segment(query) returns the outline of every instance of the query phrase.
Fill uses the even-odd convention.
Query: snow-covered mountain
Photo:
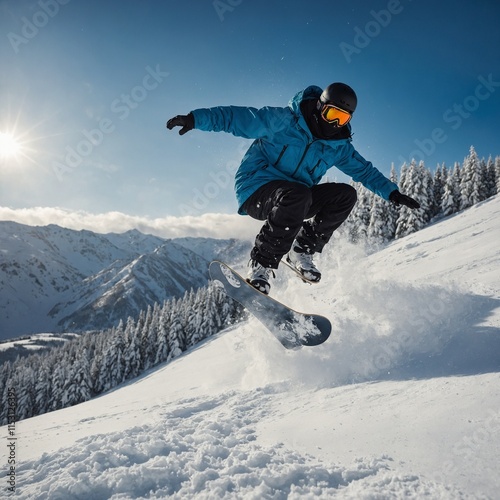
[[[287,352],[254,318],[203,342],[174,361],[90,402],[16,423],[16,452],[15,486],[18,499],[207,498],[470,499],[498,499],[500,451],[500,257],[500,195],[483,203],[370,254],[339,239],[321,257],[319,264],[325,273],[321,284],[307,287],[285,269],[280,270],[271,293],[297,309],[325,314],[332,320],[333,334],[323,346]],[[6,426],[0,432],[8,437]]]
[[[187,290],[206,285],[208,277],[208,262],[215,257],[224,258],[244,251],[249,242],[187,238],[167,240],[134,230],[121,234],[99,234],[88,231],[76,231],[55,226],[32,227],[10,222],[0,222],[0,340],[33,333],[82,330],[106,328],[129,316],[134,316],[148,305],[181,295]]]

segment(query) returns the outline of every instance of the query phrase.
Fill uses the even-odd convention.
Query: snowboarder
[[[384,199],[414,209],[421,207],[417,201],[399,192],[398,187],[358,153],[351,143],[351,119],[357,105],[357,97],[353,89],[344,83],[333,83],[323,90],[316,86],[310,86],[296,94],[291,100],[288,107],[265,107],[258,109],[249,107],[227,106],[194,110],[186,115],[178,115],[170,119],[166,125],[169,130],[180,126],[180,136],[193,129],[228,132],[244,138],[255,139],[247,151],[235,176],[235,189],[240,213],[265,222],[256,238],[251,254],[247,281],[262,292],[268,294],[270,289],[270,279],[283,257],[309,281],[320,281],[321,275],[313,260],[314,254],[321,251],[336,229],[345,221],[357,201],[356,189],[344,183],[319,183],[328,169],[334,166]]]

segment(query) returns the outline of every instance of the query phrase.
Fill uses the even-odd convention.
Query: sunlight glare
[[[15,157],[21,152],[21,146],[19,142],[13,134],[5,132],[0,132],[0,157],[4,159]]]

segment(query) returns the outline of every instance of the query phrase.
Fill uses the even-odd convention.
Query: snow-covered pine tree
[[[195,292],[192,288],[185,298],[185,309],[186,313],[184,318],[185,324],[184,322],[185,341],[186,349],[194,345],[204,338],[201,331],[202,315],[201,295],[198,290]]]
[[[444,163],[442,165],[438,165],[434,174],[432,185],[432,192],[431,201],[432,213],[431,218],[438,216],[441,212],[441,208],[444,194],[445,190],[445,186],[447,177],[447,169]]]
[[[399,215],[397,206],[390,202],[385,205],[387,213],[387,225],[388,223],[387,233],[389,236],[389,241],[393,240],[395,237],[397,221]],[[399,186],[398,174],[397,174],[394,164],[394,162],[391,166],[390,180],[395,184]]]
[[[446,216],[450,216],[458,210],[459,202],[457,198],[457,193],[459,189],[457,182],[457,177],[451,173],[447,177],[445,183],[443,196],[441,202],[441,211],[442,215]]]
[[[96,350],[94,355],[92,359],[90,370],[90,375],[92,386],[92,394],[100,394],[104,390],[101,384],[101,380],[99,375],[101,370],[102,358],[102,352]]]
[[[412,232],[408,221],[409,217],[410,211],[407,207],[403,206],[399,208],[398,218],[396,224],[395,239],[401,238]],[[403,164],[401,171],[399,188],[401,192],[411,196],[410,192],[411,178],[416,168],[416,161],[413,159],[409,167],[405,164]]]
[[[68,407],[89,400],[92,395],[92,383],[90,377],[90,361],[88,358],[88,353],[86,349],[83,349],[78,352],[68,370],[69,375],[65,382],[62,398],[62,407]]]
[[[496,194],[499,194],[500,192],[500,156],[497,156],[495,159],[495,174],[496,190]]]
[[[183,325],[183,316],[184,312],[182,309],[183,306],[181,298],[176,302],[176,306],[172,310],[172,314],[170,320],[170,329],[168,337],[168,355],[167,360],[169,361],[180,355],[185,349]]]
[[[42,356],[40,366],[37,372],[37,378],[35,384],[35,409],[36,407],[35,415],[44,414],[50,410],[51,379],[47,365],[48,356]]]
[[[435,215],[434,190],[434,180],[431,171],[424,166],[423,162],[421,162],[420,166],[422,173],[424,184],[425,196],[427,208],[424,214],[425,225],[427,225]]]
[[[142,333],[144,329],[147,320],[147,316],[150,309],[150,305],[149,304],[147,310],[141,310],[138,318],[136,324],[136,329],[134,334],[136,337],[136,341],[139,352],[138,358],[140,364],[138,368],[139,373],[143,371],[144,365],[146,358],[146,347],[142,343]]]
[[[409,167],[408,166],[405,161],[401,167],[400,174],[400,176],[398,185],[401,192],[405,192],[406,188],[407,179],[407,175]]]
[[[18,373],[17,376],[18,381],[14,387],[16,387],[17,399],[17,416],[19,420],[31,417],[35,414],[35,374],[32,366],[28,365],[25,369]]]
[[[488,167],[485,159],[483,158],[479,160],[480,168],[480,174],[479,197],[479,201],[484,201],[489,197],[489,193],[490,189],[489,186],[488,171]]]
[[[52,374],[52,380],[50,396],[50,411],[57,410],[63,408],[62,403],[63,393],[67,371],[67,367],[64,361],[64,357],[62,352],[58,352],[55,356],[51,356]]]
[[[124,342],[123,338],[124,332],[123,322],[121,320],[119,324],[116,328],[112,328],[109,334],[109,340],[103,354],[98,384],[104,392],[113,388],[124,380]]]
[[[415,232],[421,229],[429,222],[431,212],[429,195],[432,191],[429,185],[430,173],[421,161],[418,167],[414,159],[411,163],[405,178],[404,193],[419,201],[421,208],[417,210],[412,210],[404,206],[400,210],[400,216],[397,222],[396,238],[400,238],[407,235]]]
[[[145,321],[140,337],[140,344],[143,351],[143,369],[146,370],[154,366],[156,358],[159,340],[158,337],[159,327],[160,305],[156,303],[152,306],[148,305]]]
[[[154,365],[161,363],[167,360],[168,358],[170,346],[169,345],[169,338],[171,334],[171,330],[172,302],[165,302],[162,308],[155,308],[155,315],[153,321],[152,327],[156,332],[156,344],[155,348],[156,354],[154,362]]]
[[[7,422],[7,411],[8,405],[7,394],[11,388],[9,381],[11,374],[11,364],[8,360],[0,366],[0,425],[5,425]]]
[[[460,211],[461,195],[462,172],[462,167],[460,162],[455,162],[453,173],[455,190],[454,197],[456,205],[456,211]]]
[[[83,347],[80,351],[77,374],[78,396],[80,401],[87,401],[93,397],[93,391],[91,375],[90,369],[91,365],[90,351],[87,348]]]
[[[2,426],[8,423],[8,417],[7,410],[9,406],[8,404],[8,400],[11,395],[12,389],[16,390],[17,388],[16,384],[18,379],[15,379],[14,370],[14,363],[7,362],[2,366],[8,368],[1,373],[5,376],[3,390],[0,394],[0,399],[1,403],[0,410],[0,422]]]
[[[354,242],[364,241],[367,237],[367,233],[370,222],[371,215],[372,193],[365,188],[362,184],[356,183],[355,186],[357,193],[357,202],[350,214],[348,218],[349,239]]]
[[[370,220],[367,232],[367,238],[369,243],[376,246],[388,242],[391,238],[391,231],[389,217],[389,212],[387,209],[387,202],[378,196],[374,196],[370,213]]]
[[[461,193],[460,204],[460,210],[465,209],[483,200],[481,193],[485,191],[482,186],[483,177],[481,171],[481,165],[476,152],[473,146],[471,146],[469,154],[464,160],[463,166],[461,172],[462,174],[460,188]]]
[[[139,317],[140,319],[142,315],[142,321],[138,321],[136,325],[133,319],[129,317],[126,324],[124,336],[125,341],[124,350],[124,379],[126,380],[138,376],[141,372],[142,368],[142,364],[139,334],[141,330],[141,327],[144,323],[144,312]]]
[[[495,167],[495,163],[491,155],[490,155],[485,166],[484,173],[485,178],[484,183],[486,190],[486,198],[496,195],[496,182]]]
[[[202,305],[202,318],[201,329],[203,332],[203,339],[214,334],[220,330],[221,324],[220,311],[216,302],[213,290],[213,285],[205,288],[205,296]]]
[[[197,302],[196,293],[192,289],[188,292],[186,292],[182,300],[184,313],[183,315],[182,322],[184,337],[184,341],[186,348],[188,348],[196,343],[200,326],[201,319],[198,313],[196,302]]]

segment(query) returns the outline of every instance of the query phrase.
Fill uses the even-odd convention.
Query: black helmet
[[[357,97],[353,89],[346,84],[337,82],[338,83],[333,83],[324,89],[320,97],[321,104],[331,104],[352,114],[355,110],[357,105]]]

